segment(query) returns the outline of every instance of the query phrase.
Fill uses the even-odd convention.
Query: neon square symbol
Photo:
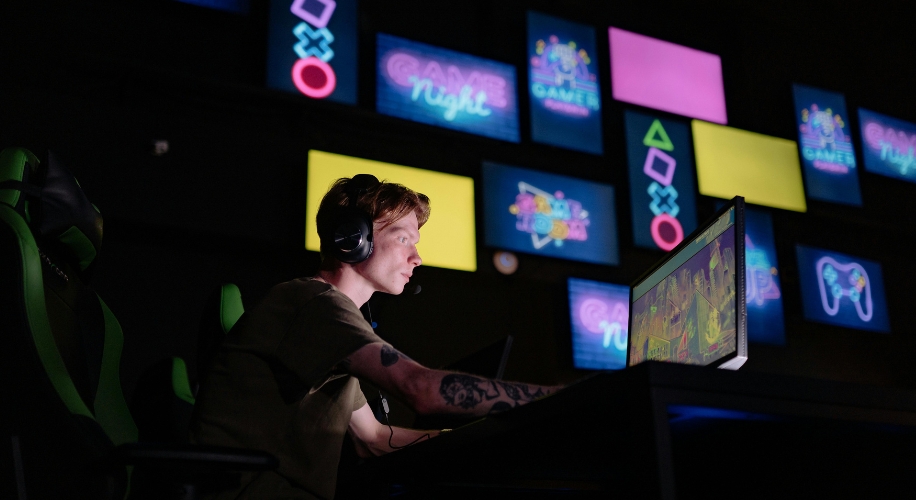
[[[651,178],[657,181],[664,186],[669,186],[672,181],[676,166],[676,160],[664,152],[654,147],[650,147],[644,166],[643,172]],[[656,159],[660,160],[666,164],[665,174],[663,174],[654,168]]]
[[[336,2],[333,0],[295,0],[290,8],[291,12],[316,28],[321,29],[326,27],[336,7]]]

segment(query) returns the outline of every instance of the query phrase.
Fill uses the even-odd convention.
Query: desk
[[[385,496],[396,492],[398,498],[659,498],[878,498],[909,489],[908,478],[916,468],[916,396],[913,392],[801,378],[649,362],[630,369],[592,376],[542,400],[481,420],[434,439],[360,465],[358,478]]]

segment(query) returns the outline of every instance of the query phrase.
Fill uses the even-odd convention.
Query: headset
[[[346,187],[347,204],[334,219],[332,252],[335,258],[341,262],[351,264],[362,262],[368,259],[373,250],[373,222],[370,215],[357,207],[358,197],[381,184],[375,176],[368,174],[358,174],[351,178]]]

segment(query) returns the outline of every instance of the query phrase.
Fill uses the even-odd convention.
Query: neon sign
[[[562,246],[564,240],[584,241],[588,239],[586,227],[590,224],[587,211],[583,210],[581,202],[565,198],[562,191],[557,191],[552,195],[524,182],[518,182],[519,192],[515,199],[515,203],[509,206],[508,211],[517,216],[516,229],[531,234],[532,244],[536,250],[551,242],[558,246]]]
[[[379,63],[378,94],[378,109],[382,113],[427,123],[517,142],[519,138],[514,88],[514,67],[386,35],[378,34]]]
[[[796,107],[800,149],[806,174],[808,196],[818,199],[860,206],[862,202],[856,171],[856,161],[851,137],[847,132],[847,117],[843,95],[794,84],[793,88]]]
[[[596,74],[597,65],[593,58],[595,51],[595,35],[594,28],[534,12],[528,12],[528,40],[529,60],[528,77],[529,93],[531,98],[532,136],[535,141],[597,154],[603,154],[600,110],[601,106],[600,92]]]
[[[802,293],[803,309],[806,319],[854,328],[886,332],[890,330],[880,264],[868,260],[819,249],[798,245],[796,249],[799,265]]]
[[[883,175],[916,182],[916,124],[910,123],[863,109],[859,108],[859,120],[861,127],[864,148],[863,155],[866,170]]]
[[[356,104],[356,0],[271,0],[268,49],[268,85],[272,88],[293,92],[315,99],[327,99],[352,104]]]
[[[772,219],[769,213],[761,209],[745,207],[745,240],[747,327],[748,337],[750,341],[777,345],[785,345],[785,328],[776,251]]]
[[[629,316],[629,287],[573,278],[568,278],[568,288],[573,344],[573,358],[575,367],[585,369],[619,369],[625,366]]]
[[[692,231],[696,223],[694,202],[690,142],[685,124],[628,111],[625,115],[627,134],[628,160],[630,166],[632,202],[634,223],[634,237],[637,245],[670,251],[682,241],[685,234],[684,224],[688,225],[686,232]]]
[[[746,294],[747,302],[762,306],[767,301],[781,298],[781,294],[775,279],[777,272],[776,267],[771,265],[766,251],[755,247],[749,235],[746,235]]]
[[[613,186],[606,185],[532,170],[485,162],[483,168],[484,202],[486,244],[494,247],[539,255],[614,265],[618,262],[618,255]]]

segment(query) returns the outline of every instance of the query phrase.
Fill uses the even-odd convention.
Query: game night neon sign
[[[531,91],[533,97],[541,101],[545,108],[571,116],[586,117],[600,109],[600,99],[595,75],[588,70],[592,61],[585,49],[577,48],[576,41],[561,42],[557,36],[551,35],[546,41],[541,39],[536,42],[535,53],[530,59]]]
[[[859,117],[864,145],[863,156],[866,169],[874,173],[916,181],[916,125],[860,108]]]
[[[512,66],[379,33],[377,42],[378,53],[377,107],[380,113],[515,142],[519,141],[517,109],[514,84],[516,72]]]
[[[551,194],[524,182],[518,182],[519,191],[514,204],[509,206],[509,212],[517,216],[516,230],[530,234],[534,249],[540,249],[551,243],[558,247],[562,247],[565,240],[585,242],[588,238],[587,228],[590,224],[589,215],[580,202],[565,197],[561,190]]]

